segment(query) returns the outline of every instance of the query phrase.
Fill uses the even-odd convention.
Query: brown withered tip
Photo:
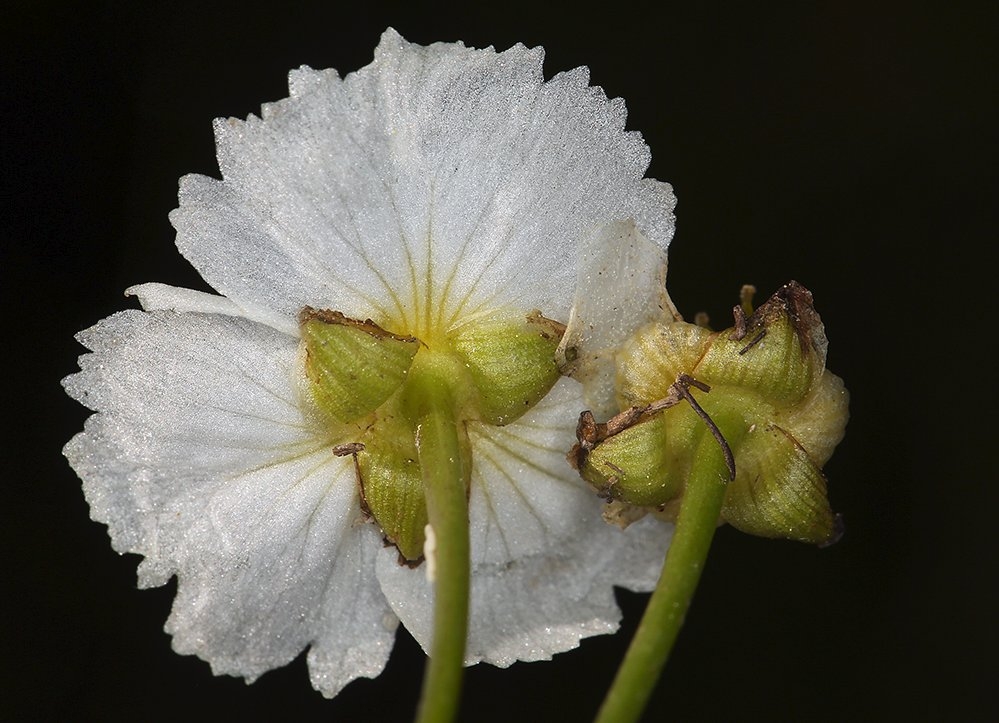
[[[803,353],[807,354],[810,349],[824,356],[827,344],[823,325],[819,316],[815,309],[811,292],[797,281],[792,280],[783,286],[774,293],[747,318],[741,306],[734,307],[735,329],[729,338],[733,340],[740,340],[750,335],[756,335],[743,352],[747,351],[765,335],[768,327],[784,316],[788,318],[798,338]]]
[[[409,343],[418,342],[417,338],[410,335],[398,335],[390,332],[381,327],[371,319],[359,320],[348,317],[338,311],[327,309],[316,309],[310,306],[306,306],[298,313],[298,321],[300,326],[309,321],[318,321],[322,323],[346,326],[357,329],[379,339],[388,338]]]
[[[552,319],[545,317],[538,309],[534,309],[526,315],[526,321],[530,324],[536,326],[541,336],[546,339],[552,339],[561,340],[565,333],[566,329],[566,325]]]
[[[352,442],[333,446],[332,450],[334,455],[340,457],[352,455],[355,455],[365,449],[365,444],[358,442]]]
[[[397,553],[397,564],[401,567],[406,567],[410,569],[415,569],[421,566],[425,560],[425,556],[421,554],[418,558],[412,560],[408,559],[399,551],[394,542],[393,542],[387,537],[383,535],[382,540],[383,548],[396,547]]]
[[[334,448],[334,453],[338,456],[346,456],[347,453],[352,456],[355,475],[355,481],[357,488],[359,500],[359,506],[365,521],[372,521],[374,517],[366,498],[363,478],[358,458],[358,453],[364,450],[364,445],[360,443],[349,443],[346,445],[340,445]],[[357,445],[361,449],[352,449],[348,451],[343,455],[337,453],[352,445]]]
[[[580,471],[586,463],[587,456],[599,440],[598,426],[591,411],[586,410],[580,413],[576,429],[577,443],[573,445],[566,457],[567,461],[573,469]]]
[[[666,407],[661,405],[657,407],[657,403],[641,407],[632,406],[603,423],[597,423],[590,409],[580,413],[576,429],[577,442],[567,455],[567,460],[574,469],[579,470],[584,466],[589,453],[596,445],[613,436],[633,426],[642,419]]]
[[[401,567],[406,567],[410,569],[415,569],[421,566],[425,560],[425,556],[421,554],[418,558],[411,560],[405,558],[401,552],[398,552],[397,559],[397,564]],[[386,546],[395,545],[385,538],[383,540]]]

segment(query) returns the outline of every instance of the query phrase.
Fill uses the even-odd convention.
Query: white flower
[[[207,659],[216,673],[254,678],[293,659],[306,647],[313,686],[331,697],[356,676],[377,676],[387,660],[399,619],[426,648],[432,635],[432,588],[423,570],[403,566],[361,509],[352,459],[333,454],[327,432],[303,393],[298,314],[306,306],[338,310],[356,319],[369,317],[394,333],[430,336],[495,311],[541,312],[565,322],[575,293],[579,249],[607,223],[628,219],[662,249],[673,234],[670,186],[642,178],[650,155],[639,134],[624,131],[625,105],[589,85],[585,67],[543,81],[541,49],[473,50],[459,44],[411,45],[389,29],[369,66],[342,79],[334,72],[302,68],[290,74],[290,98],[263,107],[261,117],[215,123],[221,181],[197,175],[181,179],[180,208],[172,213],[178,248],[220,296],[150,283],[132,289],[145,309],[119,312],[78,335],[92,353],[80,357],[81,371],[64,381],[69,394],[96,412],[64,451],[83,481],[93,518],[108,525],[114,549],[145,556],[138,569],[139,587],[159,586],[178,576],[178,593],[166,627],[177,651]],[[611,585],[652,588],[669,531],[650,520],[623,531],[603,524],[597,500],[564,461],[583,402],[579,385],[564,378],[531,411],[507,426],[467,423],[473,461],[469,506],[472,553],[472,588],[467,663],[539,660],[576,646],[581,637],[615,630],[619,617]]]

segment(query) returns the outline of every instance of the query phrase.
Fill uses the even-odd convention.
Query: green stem
[[[650,599],[640,625],[596,719],[597,723],[630,723],[639,720],[670,653],[701,575],[724,499],[728,470],[720,447],[711,435],[704,434],[697,449],[693,467],[686,486],[674,533],[657,586]]]
[[[467,631],[470,572],[468,512],[458,428],[450,389],[446,381],[431,373],[420,380],[419,389],[415,390],[417,446],[425,491],[428,517],[437,541],[433,643],[425,674],[417,719],[421,723],[448,723],[456,718],[460,698]]]

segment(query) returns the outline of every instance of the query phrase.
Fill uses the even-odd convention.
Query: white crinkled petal
[[[600,499],[580,481],[565,459],[581,403],[579,386],[563,379],[537,407],[515,423],[501,428],[476,427],[471,431],[474,463],[469,506],[472,574],[467,664],[483,661],[504,667],[517,660],[529,661],[550,659],[553,654],[577,647],[581,637],[616,631],[620,615],[611,587],[616,584],[647,591],[655,584],[668,541],[670,527],[653,520],[636,524],[625,531],[602,522]],[[413,570],[400,566],[389,550],[378,557],[377,572],[382,588],[399,618],[425,649],[432,639],[432,588],[422,569]]]
[[[212,286],[242,306],[263,307],[293,315],[306,304],[337,309],[352,316],[397,321],[415,330],[431,316],[444,323],[483,307],[539,308],[554,318],[566,318],[575,282],[576,247],[584,233],[612,218],[634,218],[647,237],[664,248],[672,237],[674,199],[668,185],[642,178],[651,156],[639,134],[625,131],[625,105],[589,85],[585,67],[542,81],[543,51],[516,46],[502,53],[466,48],[460,44],[410,45],[391,29],[383,37],[372,64],[341,79],[334,72],[303,69],[290,74],[291,98],[264,107],[261,118],[216,122],[219,163],[224,181],[189,175],[181,182],[180,207],[172,215],[179,247]]]
[[[291,661],[310,643],[317,642],[309,657],[312,678],[331,697],[356,676],[375,677],[383,668],[391,649],[396,622],[379,593],[372,566],[380,543],[378,532],[362,520],[355,497],[353,469],[325,450],[273,467],[251,471],[231,480],[211,498],[204,513],[187,534],[192,551],[180,561],[178,593],[166,628],[178,653],[194,653],[209,661],[217,674],[240,675],[252,680],[262,673]]]
[[[316,627],[323,633],[313,639],[307,660],[313,686],[327,697],[334,697],[345,684],[357,677],[375,678],[383,670],[393,646],[398,619],[388,606],[374,573],[377,555],[384,546],[382,535],[374,525],[363,523],[358,526],[355,520],[355,529],[344,537],[344,542],[336,551],[335,566],[328,578],[316,620]]]
[[[290,336],[298,336],[299,330],[296,321],[292,318],[280,315],[266,309],[241,307],[226,297],[160,283],[152,282],[129,287],[125,292],[125,296],[136,296],[145,311],[168,310],[182,312],[210,313],[242,317],[268,325]]]
[[[82,478],[93,518],[107,524],[116,550],[145,555],[138,574],[141,586],[161,585],[177,574],[179,591],[167,626],[178,652],[194,653],[209,661],[216,672],[253,678],[292,659],[310,644],[309,666],[316,687],[331,696],[354,677],[378,675],[388,657],[396,623],[372,575],[379,535],[362,522],[350,460],[335,457],[302,411],[295,382],[298,340],[243,318],[211,314],[125,311],[110,317],[78,337],[94,353],[81,356],[81,371],[64,381],[70,394],[97,412],[66,448],[66,455]]]
[[[240,307],[225,297],[180,287],[175,287],[160,283],[153,282],[131,286],[125,290],[125,296],[136,296],[144,311],[168,310],[178,312],[188,312],[207,313],[241,317],[246,316]]]

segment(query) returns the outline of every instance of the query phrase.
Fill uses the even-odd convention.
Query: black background
[[[14,3],[5,10],[3,50],[2,266],[3,359],[3,689],[0,716],[20,719],[164,720],[175,717],[362,721],[410,719],[418,694],[423,654],[403,631],[383,676],[355,682],[331,702],[310,689],[303,657],[252,685],[212,676],[206,663],[174,654],[162,629],[174,590],[135,590],[135,558],[112,553],[103,527],[90,521],[78,482],[59,452],[88,414],[64,395],[57,381],[76,369],[75,332],[134,302],[120,296],[125,286],[151,280],[204,289],[205,285],[175,250],[167,214],[176,204],[176,180],[188,171],[217,175],[210,122],[216,116],[244,116],[285,95],[286,71],[303,63],[348,72],[368,63],[381,32],[390,23],[411,41],[462,40],[473,46],[545,45],[547,73],[589,64],[593,83],[628,102],[630,128],[642,131],[655,156],[648,174],[675,184],[679,230],[671,248],[670,291],[681,310],[724,320],[742,282],[753,282],[765,293],[793,277],[812,289],[831,340],[829,363],[853,392],[847,439],[827,467],[833,506],[845,516],[848,533],[830,550],[756,539],[720,529],[696,602],[646,718],[650,720],[988,720],[996,718],[996,493],[994,249],[996,241],[996,4],[927,9],[913,4],[682,5],[663,2],[652,15],[626,3],[556,6],[295,3],[196,5]],[[590,639],[553,662],[469,669],[461,719],[483,721],[587,720],[598,705],[641,613],[646,596],[619,593],[626,614],[621,634]]]

